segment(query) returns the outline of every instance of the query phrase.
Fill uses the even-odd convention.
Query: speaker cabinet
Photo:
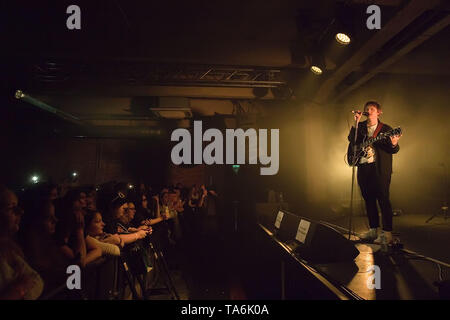
[[[322,223],[281,210],[282,214],[281,224],[278,220],[279,227],[275,234],[280,241],[287,243],[294,248],[295,253],[302,259],[314,263],[329,263],[347,261],[352,261],[359,255],[359,251],[352,242],[339,232],[333,228]],[[280,216],[280,211],[277,211],[270,216],[275,218],[271,225],[275,227],[275,222]]]

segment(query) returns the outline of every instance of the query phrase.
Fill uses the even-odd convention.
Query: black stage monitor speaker
[[[285,242],[295,242],[294,249],[300,258],[313,263],[329,263],[345,261],[352,261],[359,255],[359,251],[352,242],[336,230],[324,224],[284,211],[283,218],[280,225],[280,228],[276,235],[279,240]]]
[[[279,203],[256,203],[255,209],[257,214],[258,220],[259,224],[260,223],[267,228],[272,231],[274,231],[275,227],[274,226],[279,209],[280,205]]]

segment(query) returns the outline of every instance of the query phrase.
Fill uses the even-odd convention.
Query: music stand
[[[351,240],[352,228],[353,205],[354,193],[354,188],[356,172],[356,168],[357,164],[355,163],[351,163],[352,169],[352,175],[351,186],[350,205],[349,222],[349,226],[348,231],[349,229],[348,235],[348,239]],[[352,161],[355,161],[356,155],[357,145],[356,145],[358,129],[359,120],[355,119],[355,132],[353,142],[353,151],[352,149],[353,154]]]

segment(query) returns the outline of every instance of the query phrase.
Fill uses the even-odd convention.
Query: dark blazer
[[[392,172],[392,155],[398,152],[400,148],[398,143],[394,148],[389,138],[388,138],[377,141],[373,145],[376,157],[376,164],[377,172],[381,180],[389,183]],[[365,137],[368,135],[367,130],[367,121],[359,122],[358,130],[358,134],[356,143],[359,144],[363,142]],[[353,140],[354,140],[355,129],[356,128],[352,127],[349,134],[348,138],[350,147],[352,149]],[[386,132],[392,130],[390,126],[384,123],[380,132]]]

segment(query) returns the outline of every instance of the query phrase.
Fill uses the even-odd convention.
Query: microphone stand
[[[349,226],[348,231],[349,229],[348,237],[349,241],[351,239],[352,227],[353,206],[354,190],[354,185],[356,169],[356,163],[352,163],[352,175],[351,190],[350,207],[349,222]],[[359,119],[355,119],[355,132],[353,142],[353,155],[352,160],[355,161],[356,155],[357,146],[356,145],[358,129]]]
[[[442,165],[444,172],[443,179],[444,177],[444,187],[445,191],[443,193],[443,201],[441,204],[440,210],[436,213],[427,219],[425,222],[426,223],[430,222],[432,219],[442,214],[446,221],[449,217],[448,212],[449,208],[448,203],[449,196],[448,195],[449,186],[448,181],[449,183],[448,176],[448,169],[445,162],[443,162]]]

